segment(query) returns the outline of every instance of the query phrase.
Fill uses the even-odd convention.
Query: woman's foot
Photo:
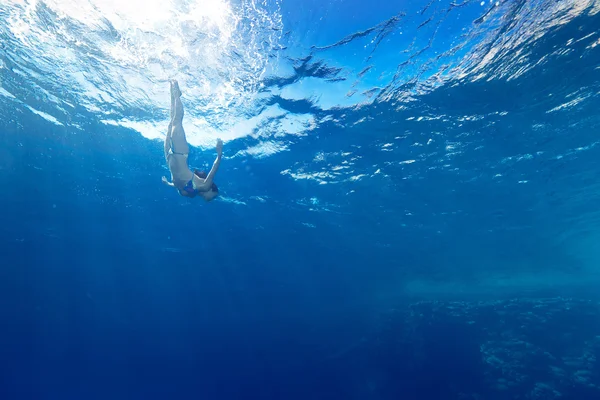
[[[179,87],[177,80],[173,79],[170,81],[171,89],[171,95],[176,97],[180,97],[182,94],[182,93]]]

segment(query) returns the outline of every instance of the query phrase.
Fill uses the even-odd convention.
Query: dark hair
[[[207,173],[204,171],[194,170],[194,174],[197,176],[202,179],[206,179],[207,177]],[[217,193],[218,193],[218,189],[217,185],[213,182],[211,188],[211,190]]]

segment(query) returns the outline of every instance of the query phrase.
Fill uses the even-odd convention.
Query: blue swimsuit
[[[195,189],[193,186],[193,181],[191,180],[187,182],[187,184],[183,187],[184,188],[179,190],[182,195],[189,197],[195,197],[199,192],[199,190]],[[187,194],[183,194],[184,191]]]

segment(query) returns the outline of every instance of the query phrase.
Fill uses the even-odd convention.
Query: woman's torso
[[[178,154],[170,154],[168,157],[168,163],[172,176],[172,181],[175,186],[181,189],[191,180],[193,176],[193,172],[189,168],[187,160],[187,156],[182,155]]]

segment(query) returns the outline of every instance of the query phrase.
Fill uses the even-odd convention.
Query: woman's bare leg
[[[179,88],[177,80],[171,80],[171,122],[173,126],[182,125],[183,115],[184,117],[184,111],[182,103],[180,98],[182,93]]]
[[[171,80],[171,121],[169,126],[170,138],[172,146],[173,146],[172,151],[179,154],[189,154],[189,146],[186,139],[185,132],[182,125],[182,122],[184,114],[184,109],[180,98],[181,94],[177,80]]]
[[[170,92],[171,98],[170,113],[170,120],[167,131],[164,144],[164,150],[165,158],[168,160],[169,153],[172,149],[172,133],[173,123],[175,111],[175,98],[173,90],[173,82],[171,82],[171,88]]]
[[[164,154],[166,159],[168,160],[169,151],[171,150],[171,135],[172,125],[170,122],[168,128],[166,135],[164,143]]]

